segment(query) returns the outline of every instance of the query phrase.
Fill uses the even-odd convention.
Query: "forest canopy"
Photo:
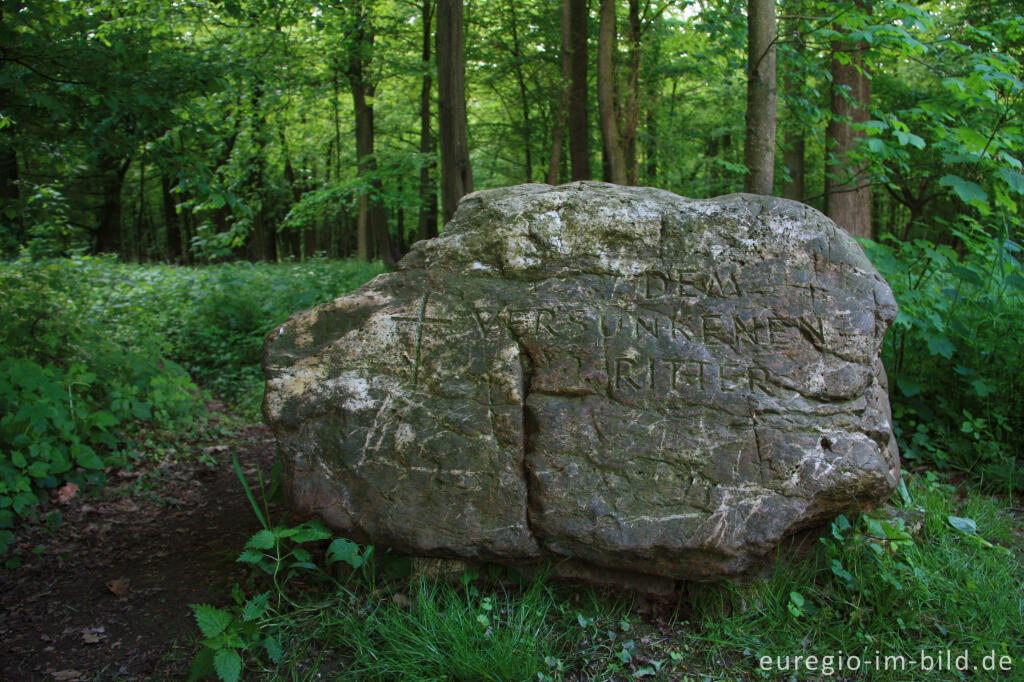
[[[980,224],[1010,236],[1020,225],[1024,24],[1018,3],[888,2],[602,0],[374,1],[266,0],[83,1],[31,0],[0,5],[0,249],[6,254],[62,255],[77,250],[118,253],[127,260],[178,262],[302,259],[316,254],[393,261],[415,240],[436,234],[453,199],[443,200],[446,178],[465,191],[519,183],[592,179],[657,186],[694,198],[746,190],[805,200],[860,236],[957,243],[957,232]]]

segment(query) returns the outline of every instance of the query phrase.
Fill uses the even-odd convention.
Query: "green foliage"
[[[782,562],[767,582],[725,588],[726,603],[732,606],[732,615],[707,603],[700,608],[701,623],[691,631],[684,644],[698,655],[690,663],[728,661],[740,678],[794,679],[794,670],[761,669],[760,657],[818,655],[818,674],[823,656],[832,655],[832,671],[823,677],[842,676],[836,667],[838,654],[873,662],[876,656],[901,656],[916,665],[922,653],[931,655],[949,650],[956,656],[968,650],[975,665],[989,652],[1011,657],[1015,666],[1021,655],[1020,592],[1018,582],[1022,547],[1001,501],[969,493],[964,503],[954,503],[956,490],[933,477],[911,480],[908,507],[887,513],[877,512],[852,519],[839,516],[821,541],[818,553],[799,563]],[[957,671],[909,668],[870,669],[870,679],[886,680],[962,678]],[[795,679],[818,679],[805,667]]]
[[[0,528],[11,528],[17,518],[34,517],[37,504],[63,483],[103,484],[105,468],[125,464],[133,434],[141,429],[184,428],[193,422],[203,408],[198,392],[185,370],[163,355],[163,341],[145,326],[145,320],[131,320],[116,299],[113,264],[102,260],[78,258],[70,260],[38,262],[23,260],[0,266],[0,287],[6,294],[5,304],[0,310],[0,521]],[[0,543],[0,554],[6,549],[6,541]]]
[[[262,393],[261,352],[265,335],[292,313],[336,297],[360,285],[383,270],[379,264],[312,259],[304,262],[268,266],[241,262],[190,269],[156,268],[162,283],[159,295],[169,313],[161,329],[168,339],[170,356],[184,365],[200,384],[254,415]]]
[[[300,608],[288,596],[286,589],[290,580],[298,575],[344,592],[345,581],[340,580],[328,570],[332,563],[342,560],[354,569],[365,568],[374,551],[372,546],[362,548],[346,539],[334,538],[325,555],[319,552],[320,562],[314,558],[315,546],[332,539],[332,533],[318,520],[289,527],[271,526],[265,497],[261,507],[245,478],[237,459],[233,458],[234,470],[263,528],[247,541],[237,561],[257,567],[271,579],[271,588],[250,598],[236,585],[233,591],[234,607],[229,611],[204,604],[193,604],[192,609],[203,638],[203,647],[194,659],[190,680],[197,680],[215,673],[223,682],[236,682],[240,677],[243,667],[243,656],[253,657],[265,654],[275,664],[283,655],[280,639],[282,620],[286,621],[290,610]],[[260,474],[260,493],[264,492],[263,481]]]
[[[865,243],[869,256],[894,289],[901,311],[885,341],[884,360],[888,370],[897,436],[906,461],[923,460],[972,472],[990,484],[1014,487],[1024,484],[1016,459],[1024,452],[1024,379],[1017,359],[1024,354],[1024,275],[1019,258],[1020,246],[1005,234],[997,238],[986,233],[975,221],[965,220],[954,231],[963,244],[960,251],[923,240],[893,245]]]
[[[18,518],[33,517],[38,504],[66,481],[81,486],[102,484],[106,468],[124,465],[135,453],[134,442],[141,432],[191,428],[204,413],[204,403],[193,379],[254,415],[262,387],[259,359],[264,335],[289,314],[342,294],[380,271],[380,265],[332,262],[321,259],[279,266],[257,266],[243,263],[193,269],[120,264],[108,258],[76,257],[41,261],[26,258],[0,265],[0,287],[6,295],[0,314],[0,514],[0,555],[11,540],[9,530]]]

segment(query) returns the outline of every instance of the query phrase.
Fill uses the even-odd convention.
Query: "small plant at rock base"
[[[344,538],[336,538],[318,519],[290,527],[271,526],[266,501],[262,507],[258,504],[235,455],[233,459],[234,470],[263,528],[250,537],[236,561],[257,567],[271,579],[272,588],[248,598],[236,584],[232,593],[235,604],[229,611],[206,604],[191,604],[198,626],[203,636],[202,649],[194,659],[190,680],[199,680],[214,674],[225,682],[235,682],[240,678],[246,659],[266,655],[274,664],[279,661],[283,652],[278,633],[287,618],[288,610],[301,609],[300,605],[291,600],[286,593],[286,585],[295,575],[305,574],[333,587],[334,591],[344,591],[344,583],[329,572],[328,567],[337,562],[346,563],[355,571],[366,567],[373,554],[373,546],[362,547]],[[321,543],[327,540],[332,540],[319,562],[310,548],[301,546]],[[264,490],[262,477],[259,473],[260,491]]]

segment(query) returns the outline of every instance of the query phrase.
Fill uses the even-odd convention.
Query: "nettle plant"
[[[276,665],[283,655],[280,633],[294,613],[303,607],[288,597],[286,587],[289,582],[298,577],[328,585],[337,590],[344,590],[347,580],[356,575],[372,575],[373,546],[362,547],[347,539],[334,537],[321,521],[315,520],[288,527],[271,525],[266,499],[261,507],[244,477],[236,456],[233,460],[235,472],[263,528],[247,541],[237,561],[257,568],[269,577],[272,588],[248,598],[237,584],[232,591],[234,605],[226,610],[206,604],[191,604],[203,640],[202,648],[193,661],[190,680],[199,680],[214,674],[225,682],[235,682],[240,679],[246,657],[253,659],[264,655]],[[335,570],[339,563],[347,566],[349,570]],[[259,490],[264,490],[262,475]],[[328,540],[326,550],[321,549]]]

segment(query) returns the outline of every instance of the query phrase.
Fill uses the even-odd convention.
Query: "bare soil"
[[[235,451],[252,488],[260,468],[265,479],[273,464],[273,439],[267,427],[250,424],[226,438],[212,441],[182,441],[179,452],[167,459],[137,464],[131,471],[109,472],[109,487],[53,505],[63,515],[63,523],[53,531],[43,524],[21,528],[13,554],[24,561],[19,568],[0,569],[0,680],[7,682],[58,680],[152,680],[185,679],[197,649],[198,633],[189,603],[227,604],[233,583],[244,584],[249,572],[235,560],[248,537],[260,526],[230,461]]]

